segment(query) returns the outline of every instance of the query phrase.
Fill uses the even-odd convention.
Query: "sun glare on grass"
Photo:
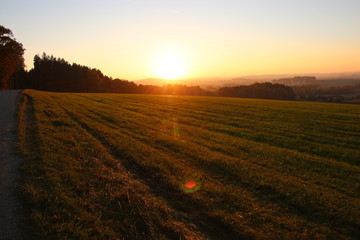
[[[178,79],[186,76],[188,69],[188,62],[186,57],[184,53],[181,49],[172,47],[170,48],[165,48],[158,52],[157,52],[155,57],[153,61],[153,71],[156,77],[170,80],[174,79]]]

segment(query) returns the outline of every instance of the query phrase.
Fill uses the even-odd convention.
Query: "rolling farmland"
[[[53,93],[27,90],[22,93],[19,103],[19,148],[26,159],[22,167],[24,174],[23,192],[31,210],[29,214],[35,229],[43,239],[356,239],[360,236],[360,106],[350,105],[278,101],[249,99],[144,95]]]

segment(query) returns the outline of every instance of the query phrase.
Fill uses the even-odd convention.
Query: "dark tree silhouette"
[[[100,92],[123,93],[159,94],[195,95],[209,95],[209,93],[197,86],[195,87],[190,87],[182,85],[167,85],[162,87],[146,85],[138,85],[133,82],[119,79],[113,79],[102,74],[101,70],[93,69],[77,64],[70,64],[62,58],[58,58],[44,53],[41,56],[37,55],[34,58],[34,68],[27,73],[26,72],[21,75],[22,76],[21,87],[48,91],[69,92]]]
[[[77,64],[70,64],[62,58],[58,58],[44,53],[41,56],[37,55],[34,58],[34,68],[27,72],[22,73],[21,87],[48,91],[67,92],[99,92],[122,93],[155,94],[182,95],[205,96],[214,96],[215,93],[206,91],[198,86],[188,86],[175,84],[162,86],[138,85],[133,82],[119,79],[113,79],[104,75],[100,70],[91,68]],[[291,87],[285,86],[281,84],[263,83],[257,83],[247,86],[227,87],[217,90],[217,96],[272,99],[291,100],[295,99],[295,95]]]
[[[15,82],[18,78],[14,78],[14,82],[10,85],[10,80],[14,73],[24,68],[24,60],[23,56],[24,52],[24,49],[21,43],[17,42],[13,35],[12,31],[0,25],[0,89],[7,89],[10,87],[17,88],[17,83]]]
[[[290,100],[294,100],[296,96],[292,88],[281,84],[274,84],[267,82],[263,83],[255,83],[248,86],[244,86],[226,87],[220,88],[217,92],[218,96],[229,97],[255,98],[264,99]]]
[[[31,69],[23,81],[23,86],[26,88],[30,88],[49,91],[70,92],[104,92],[104,82],[107,78],[99,70],[90,68],[76,64],[70,64],[62,58],[57,58],[44,53],[41,57],[37,54],[34,58],[34,68]]]

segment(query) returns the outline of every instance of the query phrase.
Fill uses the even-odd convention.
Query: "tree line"
[[[22,44],[17,42],[10,30],[0,25],[0,89],[33,89],[46,91],[67,92],[94,92],[117,93],[159,94],[193,95],[194,96],[213,96],[232,97],[255,98],[276,99],[291,100],[295,99],[295,95],[291,88],[280,84],[264,83],[256,83],[249,86],[224,87],[214,91],[206,91],[198,86],[172,85],[157,86],[136,84],[130,81],[119,79],[113,79],[103,74],[100,70],[77,64],[71,64],[64,59],[45,54],[34,56],[34,67],[30,70],[26,72],[23,58],[24,50]]]
[[[120,93],[157,94],[171,94],[182,95],[205,96],[212,96],[235,97],[291,100],[295,99],[295,95],[291,88],[280,84],[264,83],[256,83],[248,86],[226,87],[221,88],[214,92],[206,91],[198,86],[172,85],[159,86],[145,85],[138,85],[132,82],[126,80],[116,79],[106,76],[99,70],[76,64],[70,64],[63,59],[48,55],[44,53],[41,57],[37,55],[34,58],[34,68],[22,76],[19,86],[21,88],[29,88],[47,91],[68,92],[97,92]]]
[[[349,100],[356,99],[360,99],[360,93],[359,95],[360,87],[360,83],[355,84],[349,84],[337,86],[325,86],[312,84],[299,86],[294,86],[293,89],[296,95],[297,95],[297,99],[305,101],[310,101],[333,102],[343,102]]]
[[[155,94],[199,95],[208,95],[209,93],[197,86],[192,87],[181,85],[167,85],[162,87],[147,85],[138,85],[130,81],[119,79],[113,79],[103,74],[100,70],[77,64],[69,64],[66,60],[43,53],[41,56],[37,55],[34,58],[34,67],[29,72],[24,71],[19,75],[18,88],[24,89],[28,88],[46,91],[67,92],[94,92],[117,93],[132,93]]]
[[[246,86],[223,87],[218,90],[217,93],[218,96],[229,97],[252,98],[268,99],[285,100],[295,100],[296,96],[292,88],[284,85],[275,83],[275,84],[268,82],[262,83],[256,83]]]
[[[214,92],[204,90],[198,86],[188,86],[175,84],[173,85],[156,86],[150,85],[138,85],[130,81],[112,78],[104,75],[100,70],[91,68],[77,64],[71,64],[62,58],[58,58],[44,53],[41,56],[37,55],[34,58],[34,68],[27,72],[22,70],[16,75],[18,88],[25,89],[34,89],[46,91],[67,92],[94,92],[117,93],[157,94],[172,94],[181,95],[204,96],[239,97],[248,98],[258,98],[271,99],[294,100],[295,96],[291,88],[280,84],[264,83],[256,83],[248,86],[226,87],[221,88]]]

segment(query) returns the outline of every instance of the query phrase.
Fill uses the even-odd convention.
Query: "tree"
[[[11,30],[4,27],[0,24],[0,89],[8,89],[10,85],[9,83],[11,76],[17,71],[23,69],[24,65],[24,60],[23,56],[24,52],[24,49],[22,44],[16,41]]]
[[[266,99],[289,100],[295,100],[295,94],[291,87],[280,84],[274,84],[267,82],[263,83],[255,83],[248,86],[242,86],[226,87],[220,88],[217,92],[218,96],[229,97],[254,98]]]

